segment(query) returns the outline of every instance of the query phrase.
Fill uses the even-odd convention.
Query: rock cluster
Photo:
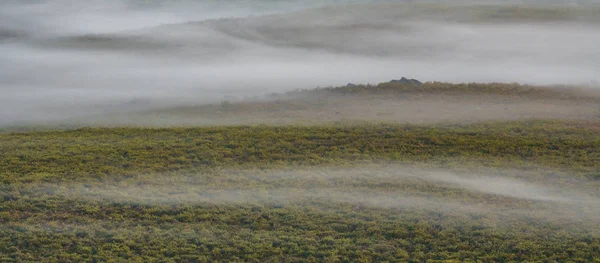
[[[398,83],[403,84],[416,85],[420,85],[423,83],[415,79],[410,79],[403,77],[399,80],[391,80],[390,83]]]

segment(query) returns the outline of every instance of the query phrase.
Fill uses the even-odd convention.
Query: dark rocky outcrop
[[[410,79],[403,77],[399,80],[391,80],[390,83],[408,84],[409,85],[420,85],[423,83],[415,79]]]

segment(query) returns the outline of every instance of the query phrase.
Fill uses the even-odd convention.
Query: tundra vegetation
[[[79,262],[385,262],[600,262],[600,193],[600,123],[594,110],[572,119],[526,117],[453,123],[443,122],[419,123],[393,122],[386,119],[359,122],[341,121],[306,124],[302,123],[165,127],[95,126],[11,127],[0,134],[0,262]],[[515,84],[466,84],[426,83],[419,85],[385,83],[376,86],[359,85],[293,92],[262,102],[230,102],[214,105],[164,109],[168,114],[237,113],[275,105],[300,112],[308,109],[306,97],[335,98],[338,102],[358,96],[380,95],[389,99],[425,96],[490,96],[502,100],[540,100],[578,104],[597,102],[594,96],[565,89],[522,86]],[[155,110],[143,114],[160,114]]]

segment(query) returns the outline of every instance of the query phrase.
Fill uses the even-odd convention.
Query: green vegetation
[[[519,166],[530,164],[559,168],[566,167],[582,172],[589,177],[597,177],[600,166],[600,136],[594,130],[582,128],[594,124],[570,123],[555,121],[530,121],[526,122],[505,122],[456,126],[377,125],[312,127],[292,126],[277,127],[263,126],[182,128],[86,128],[69,131],[10,133],[0,134],[0,151],[2,155],[0,166],[1,180],[5,183],[74,179],[79,177],[132,176],[142,173],[162,172],[192,168],[215,167],[241,168],[250,167],[283,167],[291,165],[321,165],[346,164],[357,161],[391,160],[405,162],[431,162],[444,163],[476,160],[486,165],[504,165],[509,164]]]
[[[210,260],[256,262],[362,262],[383,261],[442,262],[555,261],[592,262],[599,257],[600,240],[595,236],[529,220],[523,220],[506,227],[492,226],[510,219],[508,216],[481,215],[463,216],[446,216],[438,212],[424,212],[407,209],[383,209],[344,204],[329,204],[324,202],[310,206],[301,204],[283,205],[231,205],[225,204],[151,205],[97,201],[79,201],[31,194],[16,201],[5,201],[2,205],[8,212],[3,212],[1,219],[3,223],[0,238],[2,261],[82,261],[185,261],[206,262]]]
[[[359,262],[385,261],[438,262],[558,261],[591,262],[600,258],[600,239],[590,222],[567,224],[564,220],[544,217],[549,204],[427,184],[403,183],[368,176],[350,180],[325,179],[316,177],[271,180],[263,176],[273,170],[316,166],[357,167],[374,162],[387,162],[418,167],[454,168],[487,166],[491,169],[519,168],[564,170],[584,180],[598,180],[600,167],[598,122],[533,121],[495,122],[464,125],[395,125],[389,124],[309,126],[249,126],[182,128],[86,128],[64,131],[7,132],[0,135],[0,201],[0,262],[36,261],[97,261],[276,262]],[[479,202],[532,212],[522,217],[505,209],[500,212],[453,212],[452,205],[422,206],[395,206],[401,199],[382,196],[398,191],[419,197],[421,193],[453,200],[468,207]],[[216,202],[214,198],[229,197],[229,191],[240,200]],[[361,202],[343,201],[363,194]],[[302,198],[290,199],[293,187]],[[240,188],[248,190],[250,194],[239,193]]]

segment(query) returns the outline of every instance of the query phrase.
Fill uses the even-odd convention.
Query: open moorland
[[[103,262],[413,262],[594,262],[600,258],[600,151],[598,98],[588,90],[534,87],[509,84],[385,83],[371,86],[358,85],[274,94],[270,99],[227,101],[217,104],[138,111],[127,116],[131,123],[114,122],[110,127],[84,121],[35,127],[7,127],[0,135],[0,262],[67,262],[80,261]],[[152,116],[180,121],[144,123]],[[118,116],[104,116],[105,120],[115,120]],[[211,119],[223,122],[202,122]]]
[[[519,262],[600,262],[600,0],[224,0],[86,0],[1,0],[0,5],[0,262]]]

